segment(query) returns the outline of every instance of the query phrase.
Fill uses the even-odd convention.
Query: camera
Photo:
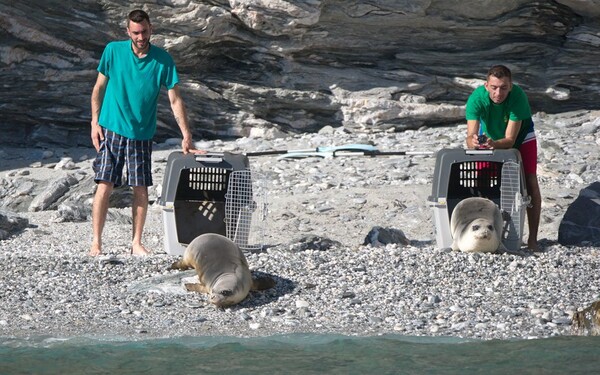
[[[482,134],[480,135],[478,135],[478,141],[479,145],[483,145],[487,142],[487,138],[488,139],[486,135]]]

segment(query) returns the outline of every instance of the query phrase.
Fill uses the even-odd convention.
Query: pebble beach
[[[388,156],[344,156],[282,160],[275,156],[251,157],[251,169],[267,183],[268,220],[264,227],[264,250],[246,253],[251,270],[274,277],[276,288],[252,293],[241,304],[220,310],[207,303],[205,296],[183,290],[181,279],[195,275],[193,271],[175,271],[168,268],[179,257],[165,253],[163,222],[158,197],[168,154],[177,148],[170,141],[156,145],[154,153],[155,181],[145,230],[145,245],[154,252],[150,257],[129,256],[131,225],[122,220],[108,220],[104,234],[104,255],[97,258],[88,256],[91,234],[91,221],[57,221],[55,210],[18,213],[29,220],[29,227],[0,242],[0,337],[50,336],[55,337],[83,336],[128,339],[208,335],[249,337],[291,333],[334,333],[352,335],[378,335],[392,333],[410,336],[446,336],[480,339],[517,339],[572,335],[571,315],[600,298],[600,248],[592,246],[567,247],[557,243],[557,231],[564,213],[581,189],[600,179],[599,123],[592,114],[569,113],[560,115],[535,114],[539,151],[538,172],[543,202],[539,237],[542,252],[521,251],[501,254],[466,254],[436,246],[432,210],[426,203],[430,194],[435,160],[434,155]],[[279,149],[304,149],[322,146],[372,143],[381,151],[436,151],[442,148],[463,148],[465,127],[461,125],[412,131],[354,134],[327,126],[319,133],[273,138],[242,138],[235,140],[199,140],[196,147],[210,151],[251,152]],[[91,147],[87,157],[73,155],[74,169],[57,171],[40,162],[21,149],[9,150],[11,161],[0,172],[1,179],[29,178],[43,184],[62,173],[91,174]],[[400,229],[408,239],[407,244],[364,245],[366,235],[375,226]],[[117,216],[128,217],[129,209],[110,209]]]

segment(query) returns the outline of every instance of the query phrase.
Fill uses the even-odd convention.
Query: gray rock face
[[[495,63],[504,63],[514,70],[515,80],[529,92],[534,112],[597,108],[600,70],[599,0],[561,0],[549,2],[522,0],[380,1],[296,0],[282,1],[219,0],[213,1],[151,1],[143,3],[154,24],[153,43],[169,50],[178,64],[183,93],[197,138],[248,135],[252,128],[276,128],[286,132],[313,132],[327,125],[344,126],[354,132],[375,128],[403,130],[416,127],[463,121],[463,104],[471,90],[480,83],[488,67]],[[126,38],[123,20],[134,5],[120,0],[82,1],[32,0],[24,2],[0,1],[0,127],[5,143],[89,145],[90,96],[100,56],[107,41]],[[164,94],[159,105],[159,140],[179,134]]]
[[[581,191],[577,199],[568,208],[560,224],[558,234],[558,242],[563,245],[596,245],[600,244],[600,182],[596,182]]]

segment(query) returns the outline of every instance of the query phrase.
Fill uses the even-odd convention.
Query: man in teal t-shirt
[[[526,183],[527,191],[531,198],[531,206],[527,208],[529,235],[527,244],[529,249],[533,251],[539,251],[537,236],[541,211],[541,195],[537,178],[537,143],[528,99],[524,91],[518,85],[513,84],[511,71],[503,65],[495,65],[488,71],[486,81],[483,86],[477,87],[467,100],[466,109],[467,131],[466,143],[468,148],[505,149],[513,148],[518,149],[521,154]],[[479,135],[484,135],[483,139],[479,140]]]
[[[178,82],[178,77],[173,59],[166,51],[150,44],[146,56],[138,57],[132,50],[130,40],[111,42],[106,46],[98,66],[98,72],[104,75],[108,80],[99,118],[99,123],[104,127],[130,139],[139,140],[153,139],[156,127],[157,102],[162,85],[169,90],[173,89]]]
[[[98,76],[91,96],[91,134],[92,142],[98,153],[93,165],[97,187],[94,199],[92,213],[93,239],[89,255],[96,256],[102,254],[102,234],[108,210],[108,202],[114,187],[122,184],[122,173],[126,165],[127,173],[127,184],[132,186],[133,194],[132,214],[133,220],[133,235],[131,253],[137,255],[146,255],[150,252],[142,245],[142,235],[148,207],[148,186],[152,186],[151,165],[152,139],[156,129],[157,103],[162,85],[166,87],[172,110],[183,137],[182,148],[184,153],[195,151],[192,142],[192,135],[189,129],[186,110],[178,88],[178,78],[174,62],[168,52],[150,43],[152,28],[148,14],[141,10],[133,10],[127,17],[127,33],[130,39],[125,41],[110,42],[105,48],[98,67]]]

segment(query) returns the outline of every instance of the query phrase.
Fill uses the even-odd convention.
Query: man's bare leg
[[[527,245],[530,250],[536,252],[540,250],[537,238],[541,213],[541,195],[536,174],[526,174],[526,183],[527,191],[531,198],[531,207],[527,208],[529,235]]]
[[[151,253],[142,245],[142,236],[148,208],[148,188],[145,186],[133,186],[133,203],[132,207],[133,227],[132,254],[135,255],[148,255]]]
[[[101,181],[97,185],[92,208],[92,223],[93,237],[89,255],[94,256],[99,256],[102,252],[102,234],[105,223],[109,205],[109,199],[113,189],[113,184],[108,182]]]

